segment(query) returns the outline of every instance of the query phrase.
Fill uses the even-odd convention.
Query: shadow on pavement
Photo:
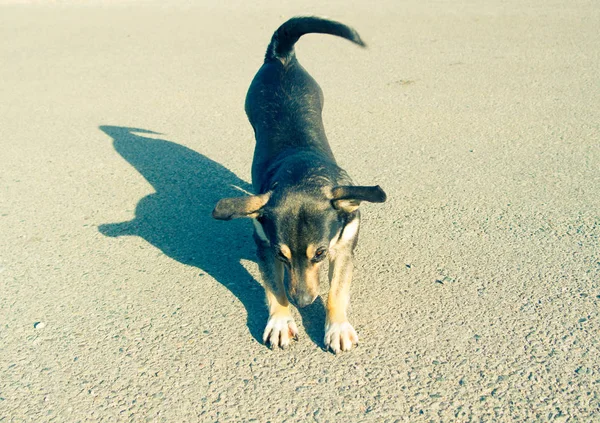
[[[226,222],[215,221],[211,216],[212,209],[220,198],[244,195],[240,190],[251,191],[253,187],[220,164],[186,147],[167,140],[155,138],[158,133],[144,129],[112,126],[99,126],[101,130],[112,138],[115,150],[137,170],[153,187],[156,192],[141,199],[136,207],[134,220],[125,222],[100,225],[99,231],[106,236],[139,236],[178,262],[196,267],[207,273],[233,293],[246,308],[248,329],[255,339],[262,344],[262,334],[268,317],[263,288],[246,270],[241,264],[242,259],[256,261],[251,226],[243,219]],[[312,306],[300,311],[308,336],[318,345],[323,347],[324,308],[319,297]]]

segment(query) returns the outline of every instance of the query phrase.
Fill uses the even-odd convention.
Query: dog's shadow
[[[251,191],[252,187],[223,166],[201,154],[181,145],[155,137],[161,134],[144,129],[112,126],[100,126],[101,130],[112,138],[115,150],[137,170],[153,187],[156,192],[140,199],[136,207],[134,219],[126,222],[100,225],[99,229],[102,234],[112,237],[128,235],[141,237],[177,262],[196,267],[207,273],[233,293],[247,310],[247,325],[251,335],[258,341],[262,343],[262,333],[268,317],[263,288],[242,266],[241,259],[256,261],[251,228],[244,219],[227,222],[215,221],[210,215],[218,199],[244,195],[242,191]],[[300,310],[305,329],[312,341],[323,348],[324,307],[319,297],[312,306]],[[208,301],[208,298],[198,298],[197,301]],[[204,282],[199,277],[196,283]]]

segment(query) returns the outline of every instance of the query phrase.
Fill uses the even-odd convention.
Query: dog
[[[386,193],[378,186],[356,186],[345,171],[338,166],[327,140],[322,119],[323,95],[321,88],[297,60],[293,46],[302,35],[310,33],[330,34],[344,38],[360,46],[366,46],[355,30],[339,22],[316,17],[294,17],[283,24],[275,31],[266,52],[264,63],[255,76],[246,95],[245,111],[254,130],[256,142],[252,166],[252,184],[256,195],[222,199],[215,206],[212,216],[220,220],[247,217],[253,220],[259,267],[263,280],[269,312],[269,317],[263,337],[264,342],[274,348],[286,348],[299,333],[290,310],[290,302],[297,307],[305,307],[315,300],[319,292],[319,267],[328,259],[330,288],[326,304],[325,347],[336,353],[349,350],[358,343],[358,335],[347,319],[347,312],[353,268],[353,252],[358,240],[360,217],[359,205],[364,201],[378,203],[386,201]]]

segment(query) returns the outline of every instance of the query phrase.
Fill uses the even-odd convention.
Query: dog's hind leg
[[[262,275],[269,311],[269,318],[263,336],[263,342],[273,348],[279,347],[286,348],[289,344],[291,339],[297,337],[298,331],[292,315],[290,309],[284,286],[284,264],[276,259],[270,246],[257,239],[257,248],[259,267]]]

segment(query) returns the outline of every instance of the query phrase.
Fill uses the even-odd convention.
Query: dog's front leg
[[[359,220],[356,218],[347,225],[341,237],[333,248],[330,257],[329,268],[330,290],[328,296],[326,308],[325,343],[326,348],[330,349],[336,354],[342,351],[349,351],[353,345],[358,344],[358,335],[347,319],[347,310],[350,298],[350,286],[353,270],[353,251],[358,235]]]
[[[257,242],[257,249],[259,261],[259,266],[263,279],[269,311],[269,319],[263,335],[263,342],[268,343],[271,348],[281,347],[286,348],[289,344],[291,339],[297,337],[298,331],[290,310],[289,303],[284,289],[284,267],[283,263],[276,259],[270,246],[262,242]]]

